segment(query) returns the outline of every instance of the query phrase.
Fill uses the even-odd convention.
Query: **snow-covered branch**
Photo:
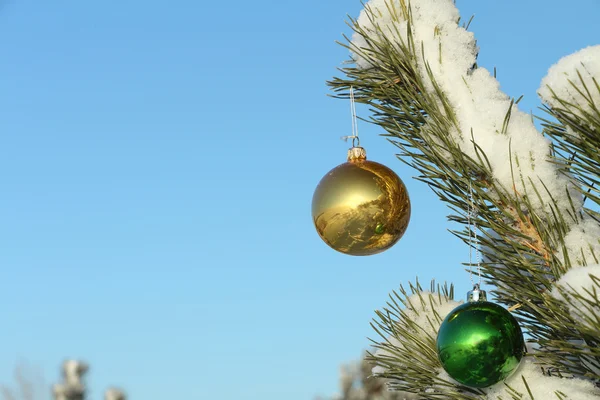
[[[419,179],[427,183],[453,211],[450,220],[466,225],[471,200],[477,209],[476,223],[483,232],[479,239],[485,256],[483,271],[487,282],[496,285],[494,293],[500,303],[521,306],[515,313],[535,348],[510,381],[513,389],[494,387],[483,392],[449,384],[441,372],[434,377],[425,370],[440,367],[430,355],[431,333],[423,329],[413,332],[415,316],[411,314],[412,307],[377,313],[382,323],[374,327],[384,339],[374,357],[382,376],[392,379],[392,386],[431,398],[478,398],[502,393],[503,398],[515,398],[527,392],[522,376],[541,398],[560,389],[567,397],[575,399],[600,396],[600,392],[590,381],[599,381],[600,337],[596,272],[592,265],[600,260],[600,213],[585,207],[585,197],[600,204],[600,113],[597,108],[600,103],[600,46],[592,47],[565,58],[550,70],[539,93],[559,123],[547,122],[543,132],[538,131],[531,115],[518,110],[518,102],[503,92],[494,75],[476,63],[478,50],[473,34],[460,24],[460,16],[452,0],[370,0],[352,26],[355,32],[348,43],[354,65],[342,69],[347,78],[336,78],[329,84],[343,98],[353,86],[358,100],[372,106],[374,120],[401,151],[401,159],[419,171]],[[471,233],[469,228],[454,233],[466,242]],[[435,331],[439,328],[430,319],[426,325]],[[533,367],[534,361],[545,364]]]

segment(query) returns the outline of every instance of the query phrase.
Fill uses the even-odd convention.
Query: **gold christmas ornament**
[[[354,145],[348,152],[348,161],[336,167],[323,177],[315,191],[312,202],[312,216],[318,235],[333,249],[346,254],[360,256],[376,254],[385,251],[396,243],[405,233],[410,220],[411,208],[407,190],[401,179],[389,168],[379,163],[367,160],[365,149]]]

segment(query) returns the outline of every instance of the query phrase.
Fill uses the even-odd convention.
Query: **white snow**
[[[523,358],[515,371],[507,378],[503,381],[489,387],[483,389],[487,394],[486,398],[489,400],[504,400],[512,398],[511,393],[506,384],[529,399],[528,393],[522,378],[525,378],[534,398],[548,400],[554,399],[558,400],[561,398],[556,396],[555,392],[559,391],[567,396],[565,399],[576,400],[588,400],[597,399],[600,394],[600,389],[596,388],[592,382],[581,379],[571,379],[547,376],[542,373],[542,366],[534,357],[529,356]],[[451,382],[459,384],[443,370],[438,374],[438,378]],[[537,350],[531,344],[527,344],[528,351],[533,352]]]
[[[596,221],[589,217],[585,217],[578,225],[573,226],[571,230],[565,235],[564,242],[566,252],[570,261],[573,266],[582,266],[590,264],[596,264],[600,263],[600,227]],[[557,254],[560,259],[565,259],[565,253],[563,249],[560,249]]]
[[[399,340],[392,336],[387,338],[388,345],[399,348],[402,347],[402,343]],[[394,355],[386,349],[378,349],[374,354],[374,356],[379,357],[390,357]],[[372,368],[372,373],[375,375],[382,374],[386,372],[386,368],[380,365],[377,365]]]
[[[444,300],[443,295],[440,302],[437,294],[425,291],[419,295],[425,300],[422,303],[418,295],[414,294],[408,297],[406,301],[413,306],[404,309],[405,317],[410,320],[416,323],[416,325],[422,328],[421,333],[422,336],[427,335],[436,338],[439,328],[439,324],[435,324],[436,319],[433,312],[436,311],[442,321],[451,311],[462,303],[452,300]],[[434,304],[434,309],[429,305]]]
[[[413,294],[407,298],[407,304],[412,304],[412,307],[407,307],[403,310],[405,319],[413,322],[422,329],[410,333],[415,334],[422,338],[431,337],[435,339],[441,323],[437,324],[434,311],[436,311],[442,321],[451,311],[462,303],[452,300],[445,300],[442,295],[441,302],[437,294],[423,290],[420,295],[425,301],[421,302],[418,294]],[[397,338],[392,336],[387,339],[392,346],[402,348],[402,342]],[[385,349],[378,349],[374,355],[384,357],[393,355]],[[375,374],[383,373],[386,370],[380,366],[375,366],[372,371]],[[405,341],[413,341],[410,337]],[[434,304],[434,310],[430,305]]]
[[[394,13],[386,5],[386,0],[371,0],[366,4],[364,9],[359,16],[358,21],[363,29],[369,33],[369,38],[378,39],[375,29],[374,22],[381,28],[385,36],[396,39],[401,41],[402,33],[406,32],[407,26],[406,22],[401,16],[401,9],[397,8]],[[352,37],[352,44],[358,49],[370,49],[371,47],[365,38],[361,35],[354,33]],[[353,57],[357,65],[362,68],[367,68],[372,66],[370,62],[353,51]],[[371,10],[373,14],[377,16],[376,21],[370,21],[367,11],[367,8]],[[395,2],[397,5],[399,8],[399,3]]]
[[[549,69],[547,76],[542,81],[538,93],[544,102],[551,107],[564,108],[557,99],[558,98],[582,109],[589,114],[599,114],[600,104],[600,63],[600,45],[585,48],[570,55],[564,57]],[[584,90],[578,72],[587,87],[589,93]],[[572,107],[568,107],[572,111],[577,111]],[[579,88],[579,92],[573,85]],[[578,116],[583,116],[581,112]]]
[[[536,365],[532,357],[526,357],[521,362],[516,371],[503,382],[500,382],[486,389],[488,400],[493,400],[508,399],[513,398],[504,383],[525,396],[525,398],[529,398],[527,389],[522,378],[525,378],[534,398],[547,400],[558,399],[562,399],[556,395],[556,392],[560,392],[567,396],[566,399],[575,400],[597,400],[600,394],[600,390],[596,388],[592,382],[580,379],[568,379],[543,375],[540,365]]]
[[[499,82],[484,68],[471,69],[475,62],[478,50],[476,46],[474,35],[458,25],[459,14],[452,0],[417,0],[412,2],[413,33],[416,49],[424,48],[424,58],[418,50],[418,70],[426,85],[426,89],[432,91],[432,86],[425,68],[426,62],[430,67],[434,78],[445,94],[455,111],[460,130],[449,132],[465,153],[477,160],[472,139],[482,148],[489,160],[494,178],[507,193],[527,194],[530,201],[537,210],[549,212],[549,206],[552,202],[551,197],[539,182],[541,180],[558,203],[569,209],[568,195],[572,197],[576,208],[582,204],[582,197],[574,191],[570,181],[559,173],[557,167],[547,161],[551,143],[535,128],[531,116],[519,110],[517,106],[511,106],[511,99],[501,91]],[[401,0],[370,0],[356,22],[369,33],[369,39],[377,41],[379,37],[373,26],[378,25],[384,34],[398,42],[406,40],[407,23],[403,18]],[[369,68],[374,66],[355,51],[352,55],[358,67]],[[352,44],[358,48],[369,48],[368,41],[355,33],[352,38]],[[508,125],[503,133],[504,120],[510,107],[511,117]],[[374,10],[374,21],[370,20],[368,10]],[[541,196],[540,201],[534,190],[531,181]]]
[[[552,290],[551,295],[557,299],[563,301],[567,306],[571,314],[576,320],[589,327],[593,327],[589,320],[594,321],[600,319],[600,305],[598,301],[600,296],[598,284],[594,284],[591,275],[600,280],[600,265],[596,264],[582,267],[576,267],[571,269],[556,282],[556,287]],[[574,292],[583,299],[573,297]],[[562,288],[562,293],[558,288]]]

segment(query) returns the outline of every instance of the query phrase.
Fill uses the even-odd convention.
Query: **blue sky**
[[[93,366],[89,376],[91,400],[100,400],[107,385],[127,388],[131,400],[192,399],[304,400],[337,392],[339,364],[357,358],[374,335],[368,323],[391,291],[418,276],[425,285],[432,279],[456,282],[458,297],[468,290],[469,278],[459,264],[467,260],[468,250],[447,232],[446,209],[425,186],[410,178],[415,174],[394,157],[394,148],[381,138],[377,127],[360,124],[361,141],[372,159],[389,165],[405,180],[413,202],[413,217],[406,236],[391,250],[376,256],[355,258],[334,252],[321,242],[312,226],[310,203],[314,189],[325,172],[344,161],[347,145],[338,138],[350,133],[349,104],[328,97],[325,83],[347,57],[347,51],[334,43],[345,32],[344,15],[358,16],[360,1],[249,2],[145,1],[54,1],[12,0],[0,8],[0,176],[2,187],[0,237],[2,328],[0,352],[0,382],[10,383],[14,366],[23,361],[40,369],[48,383],[58,379],[58,364],[66,357],[84,358]],[[475,13],[473,25],[481,49],[480,64],[490,69],[496,66],[503,89],[512,96],[525,95],[521,108],[532,111],[539,105],[534,92],[549,66],[563,56],[600,41],[597,25],[600,6],[597,0],[551,1],[457,1],[464,19]]]

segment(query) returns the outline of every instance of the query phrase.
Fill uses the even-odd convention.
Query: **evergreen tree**
[[[495,301],[509,308],[526,334],[527,352],[516,371],[505,381],[486,388],[474,388],[459,384],[443,371],[436,352],[436,334],[444,318],[456,305],[451,287],[432,286],[425,290],[416,282],[392,295],[386,307],[379,311],[373,325],[380,338],[369,357],[375,377],[387,378],[389,389],[414,394],[423,399],[600,399],[600,215],[597,211],[600,200],[600,46],[589,47],[562,59],[550,69],[538,92],[544,104],[543,131],[539,133],[531,116],[518,110],[519,99],[512,99],[500,91],[495,75],[477,65],[476,39],[461,20],[453,0],[370,0],[357,19],[348,21],[354,32],[344,45],[351,51],[351,62],[329,84],[337,97],[348,98],[352,87],[357,101],[371,106],[373,122],[383,129],[388,140],[399,149],[398,158],[418,171],[417,179],[428,185],[450,208],[449,220],[462,226],[453,233],[469,246],[477,246],[483,255],[482,276]],[[481,231],[476,237],[474,225]]]

